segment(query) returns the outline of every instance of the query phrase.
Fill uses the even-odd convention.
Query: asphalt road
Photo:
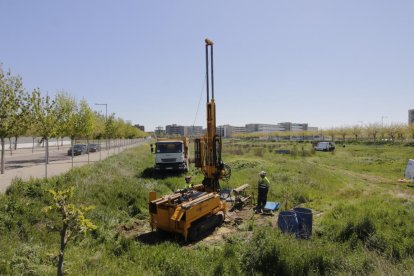
[[[93,162],[99,162],[107,157],[118,153],[126,149],[140,145],[147,141],[144,139],[137,139],[134,144],[127,145],[120,147],[112,147],[107,150],[103,149],[102,151],[93,153],[80,155],[73,158],[73,166],[72,163],[72,156],[67,156],[68,146],[60,147],[60,149],[54,148],[49,148],[49,163],[47,167],[45,165],[45,153],[43,148],[36,149],[32,154],[32,149],[19,149],[10,156],[9,152],[6,152],[5,157],[5,174],[0,174],[0,192],[4,192],[11,183],[14,178],[18,177],[26,180],[31,177],[38,178],[43,178],[47,175],[49,177],[59,175],[70,170],[71,168],[81,166]]]
[[[45,163],[45,149],[37,149],[32,153],[31,149],[19,149],[12,154],[11,156],[8,150],[5,155],[5,170],[9,170],[27,167],[33,166]],[[50,149],[49,156],[49,162],[59,162],[57,161],[66,162],[71,159],[71,156],[67,156],[67,150],[70,148],[67,146],[59,149],[55,148]]]

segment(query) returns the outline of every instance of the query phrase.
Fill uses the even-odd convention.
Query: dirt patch
[[[147,232],[151,231],[151,229],[148,220],[138,220],[133,222],[133,223],[129,225],[123,224],[118,226],[117,231],[121,234],[128,238],[135,238],[135,237]]]
[[[226,218],[223,224],[215,230],[212,234],[200,241],[195,244],[208,245],[221,244],[227,239],[234,235],[240,235],[247,239],[251,237],[253,229],[258,226],[271,226],[276,227],[276,214],[255,214],[252,206],[248,206],[239,210],[237,209],[226,214]]]
[[[414,195],[413,194],[408,192],[409,191],[391,191],[390,194],[397,198],[405,199],[409,200],[413,200],[414,199]]]
[[[138,241],[146,244],[153,245],[169,241],[174,241],[184,246],[189,247],[197,245],[212,245],[222,243],[227,239],[236,234],[248,238],[252,235],[252,230],[257,226],[271,226],[276,227],[276,216],[273,214],[255,214],[252,206],[246,206],[240,210],[228,211],[224,222],[221,226],[216,228],[212,233],[203,239],[195,243],[186,243],[181,236],[160,231],[151,231],[148,220],[138,220],[130,225],[120,225],[118,228],[118,232],[128,238],[132,238]]]

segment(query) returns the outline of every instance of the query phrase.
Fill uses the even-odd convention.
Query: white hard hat
[[[266,172],[264,171],[262,171],[258,174],[261,176],[266,176]]]

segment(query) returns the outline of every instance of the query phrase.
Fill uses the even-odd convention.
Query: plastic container
[[[298,229],[297,236],[298,238],[307,239],[311,237],[312,233],[313,214],[311,209],[298,207],[293,209],[296,215],[298,223]]]
[[[280,230],[284,233],[295,234],[299,231],[298,225],[298,221],[296,215],[296,213],[292,211],[283,211],[279,213],[278,218],[278,226]]]
[[[279,204],[280,206],[279,202],[275,202],[267,201],[265,206],[264,207],[264,212],[267,213],[273,212],[279,209]]]

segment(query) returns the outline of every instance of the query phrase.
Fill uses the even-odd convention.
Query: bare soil
[[[145,220],[138,220],[130,225],[120,225],[118,228],[118,232],[128,238],[134,239],[144,244],[153,245],[169,241],[173,241],[185,247],[191,247],[195,245],[212,245],[225,242],[224,241],[228,238],[236,234],[239,234],[247,238],[251,236],[253,228],[253,226],[271,226],[276,227],[276,214],[255,214],[253,206],[246,206],[239,210],[228,211],[224,222],[221,226],[216,228],[212,233],[200,241],[193,243],[186,243],[181,236],[160,231],[151,231],[149,221]]]

